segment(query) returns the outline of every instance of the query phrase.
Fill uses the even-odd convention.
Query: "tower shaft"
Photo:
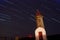
[[[36,18],[36,23],[37,27],[44,27],[43,18],[43,17],[37,9]]]
[[[37,27],[35,31],[35,36],[36,40],[47,40],[45,28],[44,29],[43,17],[39,11],[37,9],[36,16],[36,25]]]

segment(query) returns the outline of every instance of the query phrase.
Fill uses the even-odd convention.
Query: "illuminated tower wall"
[[[36,40],[47,40],[46,36],[46,32],[44,27],[43,18],[43,17],[39,11],[40,10],[37,10],[36,15],[36,25],[37,27],[35,31],[35,36]]]
[[[37,9],[36,16],[36,23],[37,27],[43,27],[44,29],[43,17],[39,11]]]

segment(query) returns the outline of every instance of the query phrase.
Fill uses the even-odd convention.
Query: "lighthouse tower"
[[[43,17],[39,11],[38,9],[36,12],[36,17],[35,15],[36,19],[36,25],[37,27],[35,31],[35,36],[36,40],[47,40],[46,36],[46,32],[44,27],[43,18]]]
[[[38,9],[36,12],[36,21],[37,27],[43,27],[44,29],[43,17],[39,11]]]

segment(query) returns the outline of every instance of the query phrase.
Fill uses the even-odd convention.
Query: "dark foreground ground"
[[[50,40],[60,40],[60,35],[50,35],[52,36],[47,36],[47,39]],[[0,37],[0,40],[15,40],[15,38],[7,37]],[[19,39],[20,40],[35,40],[35,38],[34,37],[30,38],[28,37],[24,37]]]
[[[47,36],[47,39],[50,40],[60,40],[60,35],[54,35],[50,36]],[[29,38],[25,37],[27,38],[23,38],[19,40],[35,40],[34,36],[33,38]]]

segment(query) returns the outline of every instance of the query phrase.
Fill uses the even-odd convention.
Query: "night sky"
[[[0,36],[14,36],[18,35],[22,37],[27,36],[29,34],[30,34],[34,35],[34,31],[36,28],[36,24],[35,17],[36,9],[37,9],[43,14],[44,18],[44,23],[47,34],[48,35],[60,34],[60,1],[58,0],[0,0]]]

